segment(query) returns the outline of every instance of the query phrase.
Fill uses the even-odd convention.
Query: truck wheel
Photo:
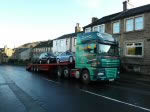
[[[42,61],[40,59],[39,63],[42,64]]]
[[[70,76],[70,71],[68,67],[65,67],[63,70],[63,74],[65,78],[69,78]]]
[[[58,78],[62,78],[62,69],[63,68],[59,67],[57,69],[57,76]]]
[[[72,63],[73,61],[73,57],[69,57],[69,62]]]
[[[89,84],[90,82],[90,78],[89,71],[87,70],[83,70],[82,75],[81,79],[82,77],[82,82],[85,84]]]

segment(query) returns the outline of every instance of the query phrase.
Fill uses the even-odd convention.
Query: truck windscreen
[[[119,55],[118,48],[118,47],[113,45],[99,44],[98,47],[99,45],[98,52],[100,54],[106,56],[118,56]]]

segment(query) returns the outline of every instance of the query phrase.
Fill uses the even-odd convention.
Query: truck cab
[[[76,55],[76,61],[75,66],[80,72],[80,76],[82,80],[84,83],[88,83],[91,81],[103,80],[107,80],[112,81],[119,77],[120,71],[120,61],[118,44],[114,37],[112,35],[105,33],[93,32],[89,32],[91,33],[82,33],[78,34],[77,38]]]

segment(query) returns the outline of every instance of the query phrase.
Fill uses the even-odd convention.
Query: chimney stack
[[[124,1],[123,4],[123,11],[126,11],[127,9],[127,1]]]
[[[81,26],[80,28],[79,23],[76,23],[75,32],[76,33],[81,31]]]
[[[98,20],[98,18],[96,17],[92,17],[92,23]]]

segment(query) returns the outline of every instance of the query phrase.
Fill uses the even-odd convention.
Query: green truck
[[[112,81],[119,77],[120,71],[120,65],[119,50],[117,41],[110,34],[94,32],[89,32],[91,33],[82,33],[78,34],[77,38],[76,53],[76,57],[75,68],[80,70],[79,71],[78,76],[80,75],[81,78],[84,83],[89,83],[90,81],[105,80]]]
[[[65,77],[66,78],[74,77],[83,81],[83,83],[87,84],[91,81],[96,81],[103,80],[112,81],[119,77],[120,71],[120,64],[119,51],[118,44],[112,36],[112,35],[104,33],[92,32],[88,33],[79,33],[77,36],[76,51],[75,55],[76,55],[75,61],[73,63],[67,62],[60,63],[40,64],[29,64],[26,69],[30,71],[35,71],[37,72],[42,71],[46,71],[52,74],[54,74],[52,72],[56,73],[59,78]]]

